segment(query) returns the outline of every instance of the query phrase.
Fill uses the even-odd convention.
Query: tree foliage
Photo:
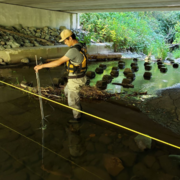
[[[143,52],[147,54],[153,54],[164,59],[166,57],[168,50],[166,44],[172,42],[179,37],[180,42],[180,23],[177,24],[180,16],[180,12],[148,12],[125,12],[93,13],[87,13],[81,14],[80,18],[80,22],[83,30],[87,31],[91,33],[91,39],[97,42],[113,42],[115,51],[119,51],[121,49],[127,49],[131,48],[131,50]],[[177,31],[179,35],[175,35]]]

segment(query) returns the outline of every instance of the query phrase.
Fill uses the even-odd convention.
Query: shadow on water
[[[45,101],[43,103],[45,115],[49,115],[44,138],[44,147],[41,147],[42,139],[42,132],[40,128],[41,124],[41,115],[38,100],[31,96],[17,90],[4,86],[0,86],[0,107],[1,111],[0,118],[0,129],[1,133],[0,138],[0,179],[5,180],[9,179],[20,180],[18,179],[27,180],[54,180],[58,179],[65,180],[97,180],[101,179],[106,180],[133,180],[140,179],[144,180],[179,179],[180,177],[179,164],[180,150],[157,142],[117,127],[103,123],[100,124],[95,122],[92,117],[83,116],[83,122],[79,124],[70,124],[66,122],[72,117],[71,110],[65,108]],[[154,72],[151,80],[147,81],[143,79],[144,67],[143,65],[136,74],[136,79],[133,83],[135,86],[135,91],[142,89],[150,91],[152,93],[157,89],[167,87],[173,85],[176,79],[173,75],[174,69],[169,68],[167,74],[160,74],[154,63]],[[8,76],[17,77],[11,80],[15,82],[25,79],[28,81],[32,81],[36,84],[34,71],[31,67],[30,69],[19,69],[7,70],[3,72]],[[42,86],[51,84],[46,70],[42,70],[40,74]],[[52,70],[53,76],[59,77],[62,67]],[[108,85],[108,89],[123,90],[118,86]],[[123,77],[121,72],[118,78],[113,79],[113,82],[120,82]],[[90,70],[94,70],[98,63],[89,66]],[[96,81],[102,78],[103,75],[97,75]],[[117,62],[106,62],[114,66],[117,64]],[[110,69],[107,68],[105,73],[109,74]],[[130,65],[130,61],[127,61],[127,66]],[[167,79],[167,82],[162,81]],[[94,80],[90,82],[93,84]]]

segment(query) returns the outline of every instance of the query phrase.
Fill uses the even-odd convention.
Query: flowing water
[[[83,122],[77,126],[66,122],[72,117],[71,110],[44,100],[43,103],[45,116],[47,116],[46,129],[42,138],[41,117],[38,99],[21,91],[0,84],[0,92],[1,96],[0,101],[0,162],[0,180],[6,180],[10,179],[19,180],[55,180],[57,179],[66,180],[70,179],[75,180],[94,180],[98,179],[109,180],[114,180],[157,179],[180,179],[179,164],[178,156],[175,157],[171,155],[180,155],[180,150],[157,142],[147,139],[145,144],[141,138],[136,144],[134,139],[138,135],[129,131],[104,123],[100,124],[91,117],[83,116]],[[172,66],[168,66],[168,72],[165,74],[160,73],[156,64],[153,64],[152,73],[152,77],[149,81],[143,79],[144,67],[144,61],[139,61],[139,70],[136,74],[136,79],[133,81],[134,89],[127,89],[120,86],[108,85],[107,89],[112,92],[133,91],[147,91],[151,94],[155,94],[155,91],[161,88],[166,88],[178,83],[178,79],[179,69],[173,69]],[[23,67],[25,68],[3,69],[0,70],[0,74],[5,77],[12,77],[5,80],[11,83],[20,83],[22,80],[31,81],[36,85],[36,79],[34,71],[32,67]],[[47,86],[51,85],[51,79],[49,73],[53,77],[61,77],[63,67],[53,68],[50,73],[49,71],[44,69],[40,71],[41,86]],[[100,75],[96,75],[95,79],[91,80],[91,85],[95,84],[97,80],[101,80],[104,74],[110,74],[111,68],[117,65],[117,60],[113,62],[105,62],[109,67]],[[121,69],[119,77],[113,79],[113,82],[121,82],[124,76]],[[90,64],[88,70],[93,70],[101,64],[96,62]],[[130,67],[131,60],[126,60],[126,67]],[[43,137],[44,143],[44,147],[41,146]],[[67,104],[66,100],[62,103]],[[97,102],[90,101],[92,104]]]

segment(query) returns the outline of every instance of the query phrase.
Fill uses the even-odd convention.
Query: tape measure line
[[[10,86],[14,88],[25,92],[31,94],[35,96],[40,97],[46,100],[59,105],[62,106],[63,106],[70,109],[75,110],[82,113],[92,117],[100,120],[105,122],[116,126],[127,130],[135,133],[146,137],[154,140],[167,145],[171,146],[175,148],[180,149],[180,147],[170,143],[164,141],[150,136],[148,135],[137,131],[121,125],[110,121],[100,117],[94,115],[86,112],[82,111],[81,110],[70,107],[69,106],[55,101],[42,96],[40,96],[36,94],[31,92],[15,86],[5,82],[1,81],[0,82],[0,83],[5,84],[5,85]]]
[[[62,158],[67,161],[68,161],[73,164],[87,172],[97,177],[102,180],[103,180],[103,179],[95,174],[80,166],[72,161],[57,153],[45,146],[36,141],[35,141],[32,139],[28,137],[13,129],[1,123],[0,124],[1,125],[6,128],[16,133],[29,140],[42,147],[42,148],[46,149],[56,155],[60,157],[61,158]]]

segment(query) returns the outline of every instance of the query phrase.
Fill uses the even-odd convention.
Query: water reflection
[[[152,73],[152,77],[147,80],[143,76],[145,72],[144,61],[138,61],[137,63],[139,68],[139,72],[135,72],[136,79],[131,83],[135,86],[134,87],[133,91],[148,91],[149,94],[155,94],[156,90],[160,89],[161,88],[165,88],[173,85],[180,82],[179,81],[176,75],[180,75],[180,71],[178,69],[174,69],[171,65],[165,65],[168,69],[167,73],[162,73],[158,68],[158,67],[157,63],[153,62],[151,64],[152,68],[150,72]],[[113,61],[109,62],[103,62],[103,63],[107,65],[106,71],[105,69],[103,73],[104,74],[96,74],[96,78],[92,79],[90,85],[95,85],[97,81],[102,80],[103,76],[106,75],[110,75],[110,74],[112,67],[118,67],[118,61]],[[111,84],[108,84],[107,89],[109,91],[113,93],[118,92],[128,91],[127,89],[120,86],[115,86]],[[121,83],[122,81],[125,77],[123,73],[124,70],[120,69],[119,72],[119,76],[115,78],[113,78],[112,83]],[[89,65],[88,70],[90,71],[94,71],[96,67],[98,67],[102,62],[100,62],[94,62]],[[125,68],[131,68],[131,63],[134,61],[130,60],[125,60]],[[164,81],[165,79],[167,82],[166,84]],[[149,83],[150,84],[152,85],[150,87]]]
[[[135,74],[135,78],[132,84],[135,87],[129,91],[135,92],[142,91],[148,91],[149,94],[155,94],[156,90],[172,86],[177,83],[179,83],[178,75],[180,75],[180,71],[178,69],[174,69],[171,64],[165,64],[165,65],[168,69],[167,73],[162,73],[158,68],[158,64],[154,62],[151,63],[152,68],[151,71],[146,72],[152,73],[152,77],[150,78],[144,78],[143,76],[146,71],[144,65],[144,61],[138,61],[137,63],[139,68],[138,72],[134,72]],[[33,82],[34,85],[36,85],[35,73],[34,72],[33,67],[32,67],[28,69],[23,68],[3,69],[1,69],[0,74],[0,76],[6,77],[12,77],[11,82],[16,84],[21,82],[25,80],[29,82]],[[40,77],[42,86],[47,86],[52,85],[52,78],[58,77],[63,77],[64,72],[64,68],[65,67],[61,66],[60,67],[54,68],[50,70],[52,72],[48,72],[45,68],[40,73]],[[123,73],[124,69],[119,69],[119,76],[117,77],[113,77],[112,82],[107,85],[107,89],[106,90],[113,93],[127,92],[130,90],[128,89],[118,85],[114,85],[111,83],[122,83],[122,82],[125,77]],[[103,65],[104,63],[107,67],[102,74],[96,74],[95,78],[94,78],[90,80],[90,84],[91,86],[95,86],[97,81],[98,81],[102,80],[104,75],[110,75],[111,71],[112,71],[112,67],[117,67],[118,69],[118,61],[112,61],[108,62],[103,62]],[[95,72],[95,70],[102,62],[91,62],[88,67],[88,71],[92,71]],[[125,60],[125,68],[131,68],[131,63],[134,61],[130,59],[129,60]]]
[[[70,154],[72,157],[73,160],[73,157],[78,157],[82,155],[85,151],[84,143],[82,137],[81,139],[80,130],[82,128],[83,124],[79,123],[67,123],[66,130],[67,136],[68,134],[69,150]]]
[[[44,104],[44,110],[45,114],[50,114],[49,121],[45,134],[44,141],[45,143],[44,154],[42,158],[42,147],[35,142],[41,143],[41,130],[38,130],[40,119],[39,104],[37,100],[31,99],[15,90],[6,88],[4,93],[11,93],[15,91],[14,96],[5,98],[0,102],[0,108],[2,111],[0,122],[29,138],[28,139],[5,127],[0,126],[1,133],[0,140],[0,178],[3,180],[10,178],[17,180],[21,179],[26,180],[43,179],[48,180],[52,179],[73,180],[97,180],[101,179],[106,180],[117,180],[121,179],[125,180],[141,178],[149,180],[156,179],[162,179],[165,177],[176,178],[180,177],[179,166],[179,159],[180,151],[171,147],[153,141],[145,140],[135,134],[122,129],[99,125],[87,121],[85,116],[82,124],[72,124],[67,123],[68,116],[71,112],[58,106],[51,108],[48,104]]]
[[[180,178],[179,165],[180,150],[152,141],[150,146],[145,143],[141,140],[136,143],[137,135],[122,129],[113,127],[102,123],[103,124],[92,123],[94,118],[83,117],[83,124],[67,124],[67,120],[71,118],[71,110],[58,106],[44,102],[44,109],[45,115],[49,115],[47,127],[44,138],[45,146],[49,149],[44,149],[43,161],[44,163],[42,166],[42,147],[34,142],[42,143],[42,137],[41,130],[38,130],[41,118],[39,108],[39,102],[30,96],[19,91],[8,87],[2,87],[0,91],[1,96],[0,101],[0,110],[1,108],[0,122],[22,134],[16,133],[6,127],[0,126],[1,135],[0,136],[0,179],[5,180],[9,179],[20,180],[38,180],[43,179],[47,180],[54,179],[52,180],[60,179],[65,180],[69,179],[78,180],[97,180],[101,179],[106,180],[124,180],[143,179],[151,180]],[[169,86],[176,82],[177,80],[173,73],[176,71],[169,66],[168,74],[161,74],[156,64],[153,64],[153,75],[150,81],[143,80],[144,67],[139,65],[140,69],[136,74],[136,78],[133,82],[136,90],[142,88],[151,93],[156,89]],[[8,71],[13,77],[17,76],[19,81],[24,78],[35,82],[35,76],[34,71],[21,69],[16,69],[16,72]],[[42,71],[42,84],[47,85],[48,76],[47,71]],[[108,90],[110,87],[114,91],[126,91],[123,87],[110,85],[108,83]],[[55,75],[60,76],[61,67],[52,71]],[[124,78],[122,71],[119,77],[113,79],[114,82],[119,81]],[[117,62],[106,62],[114,67]],[[90,68],[97,67],[99,63],[88,66]],[[108,71],[108,66],[105,73],[110,73],[111,67]],[[96,75],[97,81],[102,75]],[[130,65],[131,61],[127,61],[126,66]],[[112,116],[108,120],[113,120],[116,118]],[[103,112],[108,110],[102,107]],[[126,114],[131,113],[128,110]],[[118,109],[122,108],[118,105]],[[23,135],[30,139],[21,136]]]

